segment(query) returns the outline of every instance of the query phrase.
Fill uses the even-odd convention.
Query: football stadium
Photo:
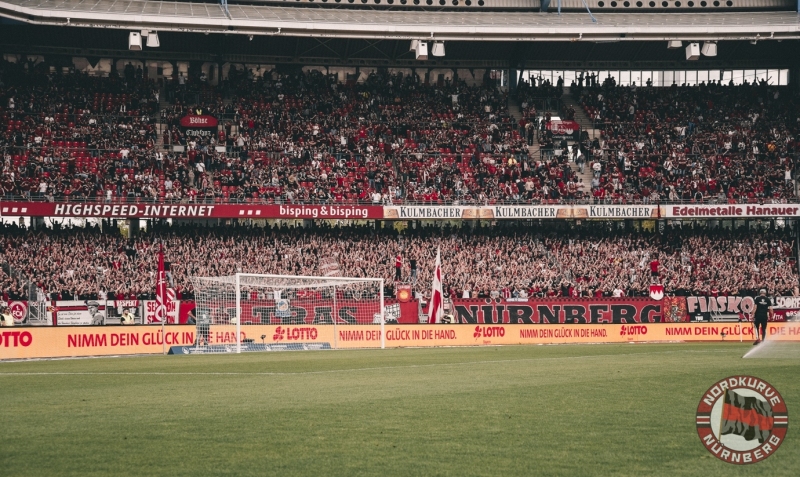
[[[0,476],[180,475],[705,476],[798,475],[800,443],[789,423],[800,404],[800,4],[798,0],[131,0],[0,0]]]

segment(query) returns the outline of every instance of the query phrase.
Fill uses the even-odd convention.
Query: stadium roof
[[[0,0],[0,15],[33,24],[122,29],[295,36],[326,38],[402,39],[475,40],[625,41],[681,39],[715,40],[800,39],[800,18],[796,12],[784,12],[632,13],[595,14],[596,23],[585,13],[543,14],[536,12],[473,11],[465,12],[450,11],[432,12],[319,8],[300,8],[264,5],[228,5],[229,14],[218,4],[171,1],[85,0]]]
[[[52,64],[72,65],[71,57],[131,59],[158,61],[207,61],[221,64],[225,63],[312,66],[364,66],[418,68],[488,68],[577,69],[724,69],[747,68],[792,68],[798,61],[797,49],[800,41],[759,41],[755,45],[745,40],[721,42],[716,57],[704,57],[699,61],[686,61],[684,49],[667,49],[667,42],[631,41],[610,43],[550,41],[459,41],[447,42],[445,57],[431,57],[426,61],[416,60],[407,40],[385,40],[275,36],[255,36],[251,42],[246,35],[228,34],[206,35],[200,33],[160,32],[161,46],[137,51],[128,50],[128,31],[108,28],[70,28],[20,24],[0,24],[0,51],[10,54],[43,55]]]

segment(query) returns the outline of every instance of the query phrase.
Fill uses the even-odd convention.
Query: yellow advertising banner
[[[463,325],[385,325],[385,344],[386,348],[415,347],[593,343],[657,342],[701,342],[716,341],[739,342],[739,338],[749,341],[754,340],[752,323],[728,323],[573,324],[567,325],[538,324],[528,325]],[[164,340],[167,348],[182,347],[187,354],[197,335],[195,326],[170,325],[166,327],[163,339],[160,327],[53,327],[2,329],[0,333],[0,359],[91,356],[162,353]],[[254,350],[267,345],[270,349],[380,348],[382,342],[380,325],[250,325],[241,327],[241,339]],[[800,322],[777,322],[768,324],[769,340],[800,341]],[[236,344],[236,328],[230,325],[211,325],[207,336],[209,345],[229,347]]]
[[[190,345],[194,342],[195,326],[184,326],[172,325],[166,327],[163,335],[160,327],[126,326],[38,327],[16,328],[0,328],[0,359],[42,358],[47,357],[71,357],[162,353],[164,340],[167,348],[176,345]]]

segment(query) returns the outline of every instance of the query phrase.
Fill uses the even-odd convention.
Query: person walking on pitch
[[[772,300],[766,296],[766,289],[761,289],[758,297],[754,299],[756,307],[754,316],[755,340],[754,345],[758,344],[766,339],[767,322],[772,313]]]

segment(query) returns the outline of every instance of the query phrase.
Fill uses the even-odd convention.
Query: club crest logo
[[[731,376],[717,382],[703,394],[696,413],[696,426],[701,442],[714,456],[726,462],[739,465],[756,463],[774,454],[785,439],[788,428],[788,416],[786,404],[778,391],[767,382],[753,376]]]
[[[669,296],[665,298],[662,307],[665,321],[674,323],[679,322],[688,321],[687,305],[685,297]]]
[[[664,297],[664,289],[663,285],[650,285],[650,295],[651,299],[656,300],[662,300]]]

